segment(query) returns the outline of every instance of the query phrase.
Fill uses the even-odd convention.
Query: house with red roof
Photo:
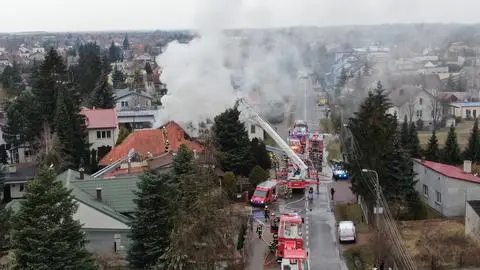
[[[480,200],[480,177],[471,173],[471,161],[464,161],[464,169],[450,165],[424,160],[414,159],[414,169],[418,181],[416,185],[416,189],[425,202],[431,207],[439,212],[442,216],[449,217],[461,217],[465,216],[467,202],[473,200]]]
[[[115,146],[118,136],[118,123],[116,109],[94,109],[96,108],[91,109],[83,107],[80,113],[85,116],[85,122],[88,133],[88,141],[91,145],[91,149],[97,149],[102,146],[108,146],[112,147]]]
[[[162,168],[171,163],[173,158],[173,154],[177,152],[182,144],[185,144],[188,148],[196,153],[200,153],[204,151],[204,147],[199,142],[192,140],[180,125],[171,121],[157,129],[143,129],[133,131],[120,145],[116,146],[98,162],[100,166],[108,166],[126,157],[132,148],[136,156],[130,165],[126,162],[118,167],[117,170],[108,175],[112,176],[116,174],[132,173],[137,172],[142,173],[144,168],[149,168],[151,164],[160,164]]]

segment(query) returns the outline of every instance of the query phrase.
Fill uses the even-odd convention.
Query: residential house
[[[440,102],[436,97],[421,87],[409,85],[404,86],[391,91],[388,96],[393,106],[387,112],[393,115],[396,114],[399,121],[403,122],[405,115],[409,121],[411,120],[417,122],[420,120],[423,121],[424,127],[432,126],[434,119],[439,122],[441,119],[441,115],[442,111]]]
[[[254,120],[249,120],[251,119],[244,121],[245,127],[247,129],[249,140],[256,138],[260,140],[265,140],[265,132],[262,127],[257,124]]]
[[[470,200],[476,200],[480,199],[480,177],[476,176],[471,173],[471,162],[466,161],[463,169],[450,165],[424,160],[414,159],[414,170],[416,174],[416,189],[427,204],[434,209],[446,217],[455,217],[464,216],[466,212],[466,202]]]
[[[4,185],[2,197],[5,202],[8,202],[14,199],[22,198],[26,189],[27,181],[35,177],[36,173],[36,168],[34,164],[11,164],[6,166],[5,171]]]
[[[124,257],[130,243],[128,236],[130,230],[129,224],[131,219],[125,215],[121,214],[120,210],[132,213],[135,206],[133,201],[134,197],[133,191],[137,189],[135,184],[139,181],[137,177],[129,177],[118,179],[95,179],[85,174],[72,170],[68,170],[57,176],[56,180],[62,182],[65,187],[71,190],[74,199],[78,205],[78,209],[74,216],[82,225],[82,231],[84,231],[88,241],[87,245],[87,249],[92,252],[99,254],[117,253]],[[7,207],[17,212],[20,207],[21,199],[12,200]]]
[[[460,117],[464,119],[478,118],[476,117],[480,115],[480,102],[458,102],[456,103],[452,103],[450,104],[451,110],[451,114],[456,117]]]
[[[442,66],[434,64],[430,61],[428,61],[422,68],[418,69],[417,73],[418,72],[424,74],[435,74],[448,72],[448,66]]]
[[[157,129],[146,129],[136,130],[129,135],[120,145],[116,146],[98,162],[100,166],[107,166],[125,158],[133,148],[136,156],[130,163],[126,161],[119,165],[114,174],[122,174],[136,172],[141,172],[150,165],[148,161],[159,157],[168,152],[176,153],[181,145],[184,144],[192,151],[199,153],[204,151],[204,147],[198,142],[190,138],[180,125],[171,121]]]
[[[103,146],[107,146],[114,147],[118,138],[118,125],[117,114],[115,109],[90,109],[83,107],[80,113],[85,116],[86,126],[88,133],[88,142],[91,144],[90,149],[97,149]]]
[[[480,244],[480,200],[470,200],[472,201],[467,201],[466,207],[465,218],[465,235],[468,236],[478,243]]]
[[[143,91],[137,91],[128,88],[124,89],[116,90],[115,95],[115,101],[117,110],[117,114],[119,123],[129,126],[130,129],[136,129],[151,128],[157,120],[157,116],[161,107],[152,105],[152,96]]]

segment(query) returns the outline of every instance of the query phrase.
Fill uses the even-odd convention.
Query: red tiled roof
[[[470,173],[466,173],[460,168],[450,165],[435,162],[424,160],[415,159],[416,162],[447,177],[459,180],[472,182],[476,183],[480,183],[480,177],[474,175]]]
[[[156,157],[164,153],[165,153],[164,137],[163,136],[162,128],[166,126],[170,147],[170,151],[177,152],[181,144],[185,144],[191,151],[195,150],[198,152],[203,152],[204,148],[200,143],[188,140],[184,138],[185,132],[176,122],[170,121],[159,129],[149,129],[137,130],[132,133],[119,145],[115,147],[106,155],[100,160],[99,165],[104,166],[108,165],[127,156],[128,152],[133,148],[135,152],[139,154],[143,157],[147,157],[149,153]]]
[[[115,109],[90,109],[83,107],[80,113],[84,115],[85,117],[87,129],[113,128],[116,128],[118,123],[116,111]]]

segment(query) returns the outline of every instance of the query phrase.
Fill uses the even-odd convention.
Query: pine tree
[[[111,44],[109,48],[109,57],[112,62],[118,62],[119,60],[119,49],[115,44],[113,40],[112,40]]]
[[[167,174],[162,174],[146,173],[141,177],[141,181],[137,185],[139,190],[135,192],[136,198],[134,201],[136,205],[136,209],[134,214],[134,218],[131,224],[131,236],[132,243],[128,253],[128,260],[131,266],[140,269],[149,269],[158,263],[160,257],[165,251],[170,243],[169,239],[173,224],[172,216],[174,207],[171,194],[172,188],[169,184],[171,180],[171,176]]]
[[[446,139],[444,148],[442,152],[442,156],[443,162],[449,164],[454,165],[461,164],[460,148],[458,144],[457,137],[454,125],[452,124],[449,131]]]
[[[453,76],[454,75],[450,74],[447,80],[446,87],[448,92],[449,91],[455,91],[456,87],[456,83],[454,79],[453,80]]]
[[[113,96],[113,91],[108,81],[108,76],[104,73],[100,78],[90,96],[89,104],[93,109],[93,107],[101,109],[110,109],[115,107],[114,97]]]
[[[228,110],[215,117],[213,130],[215,135],[215,143],[217,147],[218,159],[224,171],[231,171],[238,175],[248,176],[251,170],[253,161],[252,161],[250,149],[250,143],[247,132],[244,125],[239,119],[240,113],[237,106]],[[235,137],[235,141],[231,139]]]
[[[418,136],[418,134],[416,128],[415,123],[412,121],[409,126],[409,139],[410,145],[409,149],[410,151],[410,155],[414,158],[421,158],[423,153]]]
[[[8,164],[9,161],[6,146],[7,145],[3,144],[1,145],[0,146],[0,164],[4,164],[2,165]]]
[[[439,149],[438,140],[436,136],[435,130],[433,130],[432,133],[432,135],[429,140],[425,151],[425,158],[430,161],[438,162],[440,159],[440,151]]]
[[[261,167],[265,170],[269,170],[271,167],[271,160],[269,156],[267,149],[266,151],[266,146],[264,142],[259,140],[255,137],[251,142],[251,153],[252,151],[253,158],[255,165],[259,165]]]
[[[57,99],[56,95],[58,91],[63,91],[68,81],[68,76],[66,67],[62,58],[55,49],[50,49],[38,70],[39,71],[33,74],[37,77],[33,78],[34,83],[32,87],[32,91],[39,105],[38,112],[44,117],[48,124],[52,127],[54,117],[56,110],[55,103]]]
[[[400,133],[400,138],[401,146],[406,149],[411,149],[410,135],[409,132],[408,118],[406,114],[404,117],[404,121],[403,121]]]
[[[480,136],[478,124],[478,119],[475,119],[474,125],[472,129],[471,134],[468,141],[468,144],[465,150],[464,155],[464,159],[469,160],[473,161],[471,162],[476,162],[480,161],[480,139],[479,134]]]
[[[78,83],[78,89],[83,98],[88,96],[94,88],[99,78],[102,74],[103,70],[100,47],[95,43],[86,43],[88,44],[81,45],[79,49],[79,60],[78,65],[76,69],[75,76]]]
[[[153,70],[149,62],[146,62],[145,66],[145,70],[148,75],[151,75],[153,72]]]
[[[258,165],[256,165],[252,170],[250,173],[249,177],[249,181],[252,187],[254,188],[260,183],[269,179],[269,173],[263,169],[263,168]]]
[[[98,269],[90,253],[86,250],[85,245],[87,241],[84,234],[81,230],[81,224],[72,217],[76,213],[78,206],[70,191],[66,189],[60,181],[55,181],[55,175],[52,169],[41,169],[35,180],[29,182],[25,196],[25,200],[21,202],[20,208],[13,221],[14,232],[13,237],[13,249],[15,253],[16,269],[48,269],[55,270]]]
[[[7,208],[2,208],[4,209],[0,209],[0,257],[2,257],[6,254],[7,254],[11,247],[11,229],[12,225],[11,220],[13,215],[12,214],[12,210]]]
[[[116,142],[116,146],[121,144],[130,134],[130,132],[127,128],[122,126],[120,129],[118,137]]]
[[[173,160],[173,171],[174,175],[179,176],[180,176],[191,173],[192,172],[194,168],[193,163],[193,159],[194,157],[193,152],[189,150],[185,144],[182,144]]]
[[[123,50],[129,50],[129,45],[128,34],[126,34],[123,42]]]
[[[127,86],[125,84],[126,76],[115,66],[114,70],[113,71],[112,78],[113,88],[116,89],[123,89]]]
[[[382,84],[378,82],[376,90],[370,93],[359,109],[349,121],[349,129],[353,138],[345,142],[345,147],[344,151],[348,158],[347,168],[351,175],[352,189],[355,193],[367,199],[371,198],[371,191],[369,183],[365,182],[365,176],[360,169],[365,168],[375,170],[378,174],[381,186],[386,187],[390,186],[389,181],[393,181],[387,176],[387,167],[391,161],[387,158],[393,153],[394,149],[393,141],[397,133],[397,121],[393,115],[386,113],[391,106],[385,93]],[[397,191],[389,189],[384,189],[385,196],[388,197]],[[355,144],[351,143],[354,139]]]

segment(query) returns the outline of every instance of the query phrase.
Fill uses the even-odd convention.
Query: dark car
[[[332,162],[332,166],[333,176],[334,180],[348,180],[349,178],[349,174],[345,167],[345,164],[342,162]]]

